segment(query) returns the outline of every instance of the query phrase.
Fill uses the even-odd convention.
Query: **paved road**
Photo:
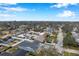
[[[5,47],[10,47],[10,45],[2,43],[0,43],[0,45],[7,46]]]
[[[21,42],[17,42],[17,43],[12,45],[12,47],[13,47],[23,42],[24,40],[19,41]]]
[[[63,33],[61,28],[59,28],[59,31],[57,37],[57,44],[55,46],[57,50],[59,53],[63,53]]]

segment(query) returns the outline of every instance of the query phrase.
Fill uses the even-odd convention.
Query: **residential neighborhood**
[[[18,28],[14,29],[15,30],[10,30],[6,31],[9,33],[6,33],[5,29],[4,32],[0,33],[3,34],[0,38],[0,55],[3,56],[1,55],[6,56],[11,56],[9,55],[14,56],[19,56],[23,55],[21,56],[34,55],[44,55],[42,54],[47,55],[62,55],[60,56],[66,55],[63,53],[73,53],[75,55],[79,55],[78,51],[79,52],[78,44],[79,46],[78,37],[79,36],[78,33],[75,32],[78,31],[77,27],[74,28],[74,26],[71,31],[65,32],[63,28],[66,26],[62,21],[62,24],[65,26],[62,26],[63,25],[58,24],[54,25],[56,26],[58,27],[50,27],[50,25],[43,29],[40,30],[42,31],[37,31],[41,28],[37,28],[37,30],[34,30],[35,28],[35,26],[33,30],[31,27],[30,28],[28,31],[28,25],[29,26],[28,24],[24,25],[25,27],[26,25],[27,27],[26,29],[26,27],[22,28],[19,28],[20,27],[22,27],[23,25],[18,26]],[[69,38],[67,38],[66,35],[70,36],[69,37]],[[36,27],[39,25],[35,25]],[[45,21],[43,24],[46,23]],[[67,39],[70,40],[68,41],[67,41]],[[49,24],[51,23],[49,22],[48,22]],[[54,24],[52,22],[53,26]],[[74,24],[73,22],[72,26]],[[14,31],[14,33],[11,32]],[[65,38],[65,36],[66,37],[66,41]],[[69,42],[69,41],[73,41],[71,42]],[[18,21],[17,24],[19,23]],[[34,23],[36,23],[35,21]],[[69,24],[71,24],[70,22]],[[57,25],[60,25],[60,26],[59,26]],[[42,25],[42,22],[41,23]],[[18,29],[18,32],[17,30]],[[53,52],[50,52],[51,51]]]
[[[72,3],[17,3],[13,4],[5,3],[0,3],[0,56],[79,56],[79,3],[74,3],[76,4]]]

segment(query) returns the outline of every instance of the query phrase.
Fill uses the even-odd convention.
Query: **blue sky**
[[[8,3],[0,3],[0,21],[16,21],[14,20],[19,21],[79,21],[79,4],[77,3],[12,3],[14,4]]]

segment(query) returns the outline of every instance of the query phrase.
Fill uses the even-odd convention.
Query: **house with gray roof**
[[[24,41],[17,46],[21,49],[23,49],[27,51],[36,51],[40,46],[40,42],[36,40],[32,41],[34,42],[26,41]]]

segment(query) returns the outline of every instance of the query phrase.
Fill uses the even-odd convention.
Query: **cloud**
[[[36,11],[36,9],[31,9],[19,7],[4,7],[0,6],[0,8],[5,10],[6,11],[18,12],[30,11]]]
[[[0,8],[6,10],[7,11],[11,11],[18,12],[27,11],[29,9],[23,8],[18,6],[18,7],[10,7],[11,5],[15,5],[16,6],[17,3],[0,3]]]
[[[0,5],[16,5],[18,3],[0,3]]]
[[[0,3],[0,10],[1,8],[4,12],[4,10],[7,11],[17,12],[30,11],[36,11],[36,9],[32,8],[32,9],[20,7],[21,6],[16,6],[18,4],[16,3]],[[14,7],[10,5],[14,5],[17,7]]]
[[[67,7],[70,5],[77,5],[77,3],[57,3],[59,4],[51,5],[50,8],[57,7],[55,8]]]
[[[6,14],[0,13],[0,17],[13,17],[17,15],[10,14]]]
[[[0,6],[6,6],[17,5],[17,3],[0,3]]]
[[[0,7],[3,9],[7,11],[13,11],[18,12],[27,11],[29,9],[18,7]]]
[[[65,10],[64,12],[58,14],[57,16],[60,17],[74,17],[76,15],[75,12],[73,12],[69,10]]]
[[[6,3],[4,4],[12,5],[16,5],[18,3]]]

